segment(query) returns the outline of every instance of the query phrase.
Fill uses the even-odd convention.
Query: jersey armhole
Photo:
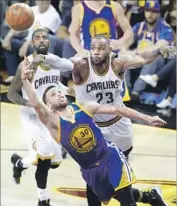
[[[84,112],[90,117],[93,118],[93,114],[92,114],[85,109],[82,105],[76,102],[72,104],[76,105]]]
[[[123,80],[123,77],[121,76],[123,76],[125,72],[122,72],[122,69],[119,70],[119,72],[116,72],[116,71],[112,65],[112,63],[111,64],[111,66],[112,70],[117,77],[119,77],[120,80]],[[111,62],[114,60],[112,59],[118,58],[118,56],[116,53],[114,56],[114,53],[111,59]],[[119,75],[119,74],[123,73],[123,75]]]
[[[111,1],[110,2],[110,7],[112,11],[114,18],[115,19],[117,24],[118,24],[117,17],[116,10],[113,4],[115,2]]]

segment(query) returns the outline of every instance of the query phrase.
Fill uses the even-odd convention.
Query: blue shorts
[[[136,182],[136,179],[130,166],[126,160],[124,155],[121,151],[117,149],[116,145],[113,143],[111,143],[109,149],[108,147],[108,152],[100,162],[98,162],[97,166],[87,169],[81,168],[82,174],[82,175],[84,179],[92,190],[98,197],[101,201],[105,203],[109,202],[112,197],[114,196],[116,191],[127,186],[132,184]]]

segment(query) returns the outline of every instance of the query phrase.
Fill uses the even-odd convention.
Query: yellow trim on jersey
[[[37,165],[38,163],[38,159],[45,160],[50,160],[54,158],[56,156],[54,155],[46,157],[44,157],[39,154],[36,155],[36,161],[35,159],[32,163],[32,165]]]
[[[93,114],[89,113],[81,104],[74,102],[76,103],[72,103],[76,105],[89,116],[92,118],[93,118]]]
[[[82,27],[83,20],[84,16],[84,9],[82,3],[80,3],[80,27]]]
[[[58,138],[56,140],[57,143],[60,143],[61,139],[61,131],[60,120],[59,118],[58,127]]]
[[[60,116],[60,117],[66,121],[71,122],[73,125],[75,122],[75,112],[73,108],[74,107],[71,107],[69,106],[71,110],[72,116],[70,119]]]
[[[37,66],[40,66],[41,69],[46,71],[51,70],[51,69],[50,65],[46,65],[42,62],[40,62],[40,64],[39,62]],[[32,56],[34,59],[36,55],[36,53],[33,53]]]
[[[41,69],[47,71],[51,70],[51,67],[48,65],[44,65],[43,63],[39,63],[38,67],[39,65]]]
[[[114,118],[104,122],[96,122],[96,124],[100,127],[107,127],[112,125],[119,121],[122,117],[123,116],[118,116],[120,115],[117,116]]]
[[[136,178],[132,170],[131,172],[128,168],[128,170],[127,172],[125,166],[126,168],[125,164],[122,169],[122,176],[118,187],[114,189],[116,190],[115,191],[119,190],[133,184],[137,182]],[[129,173],[130,171],[130,174]]]
[[[57,162],[51,162],[51,165],[59,165],[63,162],[61,161]]]

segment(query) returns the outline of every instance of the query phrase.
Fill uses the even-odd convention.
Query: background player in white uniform
[[[33,164],[37,164],[37,169],[35,174],[38,190],[38,196],[39,200],[38,205],[41,206],[49,206],[49,198],[46,190],[47,184],[48,169],[53,168],[57,168],[62,160],[61,152],[61,148],[51,137],[49,132],[46,127],[42,124],[33,108],[30,108],[30,104],[27,96],[22,86],[21,75],[21,69],[24,63],[23,61],[19,66],[15,77],[9,89],[8,94],[8,98],[13,102],[17,104],[23,105],[21,112],[22,125],[28,139],[28,144],[29,154],[27,157],[23,158],[16,154],[12,155],[11,161],[14,164],[13,169],[13,176],[17,184],[19,184],[22,171],[26,168]],[[35,89],[39,97],[42,99],[44,91],[52,86],[58,86],[66,94],[68,88],[61,84],[60,79],[60,71],[67,71],[73,69],[73,64],[69,60],[60,58],[57,66],[55,67],[47,64],[47,57],[53,58],[51,57],[55,56],[47,53],[49,47],[49,43],[48,34],[46,30],[41,29],[34,31],[33,35],[32,40],[35,51],[35,53],[27,57],[29,63],[33,61],[33,68],[35,72],[31,77],[31,83]],[[43,61],[41,61],[41,54],[46,55],[46,63]],[[22,90],[22,96],[18,93]]]

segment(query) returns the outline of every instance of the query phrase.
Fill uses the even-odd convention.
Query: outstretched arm
[[[13,78],[12,82],[8,90],[7,96],[9,100],[16,104],[27,106],[30,106],[30,104],[28,100],[22,97],[22,95],[20,94],[22,87],[23,84],[21,78],[21,70],[23,63],[22,63],[18,66],[14,79]]]
[[[33,70],[30,70],[31,64],[27,64],[29,65],[24,65],[23,69],[22,67],[21,77],[23,85],[29,99],[31,105],[36,111],[39,116],[40,120],[45,124],[48,124],[50,120],[50,118],[49,118],[51,113],[47,106],[39,99],[34,89],[30,83],[28,79],[28,77]]]
[[[139,120],[144,122],[147,124],[155,126],[162,126],[167,123],[158,117],[157,116],[153,117],[152,117],[148,115],[143,114],[130,108],[122,106],[114,105],[101,105],[97,103],[93,102],[90,102],[83,105],[84,107],[89,113],[94,114],[114,114],[118,115],[118,114],[122,116],[122,117],[126,117],[132,119]]]
[[[33,60],[33,63],[37,63],[42,62],[48,65],[52,66],[53,69],[56,69],[62,71],[60,72],[65,72],[72,71],[74,66],[72,62],[70,60],[63,58],[61,58],[53,54],[49,53],[50,54],[44,55],[40,54],[36,56]]]

